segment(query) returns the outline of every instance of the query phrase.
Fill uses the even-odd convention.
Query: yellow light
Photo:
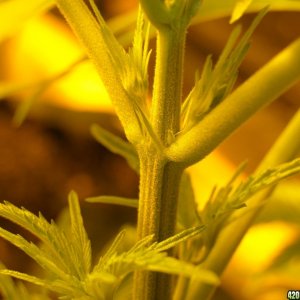
[[[260,275],[265,270],[287,245],[294,241],[298,234],[298,229],[282,222],[272,222],[258,225],[251,228],[245,236],[233,257],[222,277],[223,283],[236,294],[237,293],[240,299],[265,300],[279,300],[284,299],[286,290],[278,285],[278,275],[272,278],[272,276],[264,276],[258,281],[254,275]]]
[[[45,16],[32,19],[28,21],[17,36],[8,43],[5,64],[5,79],[15,82],[37,82],[43,79],[51,77],[67,68],[79,58],[83,55],[83,51],[78,44],[68,29],[59,21],[54,17],[50,15]],[[69,74],[53,84],[46,92],[43,96],[42,99],[63,107],[76,110],[97,111],[113,111],[109,97],[103,85],[91,63],[88,61],[79,65],[75,68]]]
[[[255,273],[263,271],[285,247],[295,239],[297,235],[297,231],[294,228],[287,224],[282,222],[272,222],[267,224],[257,225],[250,229],[249,233],[245,236],[236,253],[234,259],[237,263],[236,268],[239,266],[248,273]]]
[[[224,273],[222,277],[222,283],[226,290],[237,298],[247,300],[279,300],[285,297],[283,289],[274,289],[274,287],[264,290],[264,286],[268,283],[266,280],[272,280],[271,284],[275,282],[270,276],[264,278],[265,281],[257,283],[253,276],[261,274],[272,262],[280,253],[284,248],[295,240],[299,234],[299,229],[283,222],[274,222],[270,223],[253,226],[245,236]],[[193,166],[188,169],[192,177],[192,182],[197,202],[200,209],[203,207],[209,196],[213,187],[217,185],[219,187],[224,186],[232,176],[236,170],[236,166],[227,159],[220,151],[216,150],[199,163]],[[243,179],[246,174],[240,174]],[[297,284],[300,284],[298,279]]]
[[[216,150],[209,155],[202,161],[188,168],[189,173],[191,174],[192,182],[196,199],[199,206],[199,208],[203,208],[204,204],[208,199],[214,186],[220,187],[227,183],[234,173],[236,169],[236,166],[228,160],[225,156],[220,153],[220,151]]]

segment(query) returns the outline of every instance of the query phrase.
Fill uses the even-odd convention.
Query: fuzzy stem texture
[[[166,146],[169,144],[179,130],[180,122],[180,110],[182,94],[183,64],[184,56],[185,30],[174,30],[168,27],[158,32],[157,45],[157,59],[154,83],[152,114],[152,123],[156,133]]]
[[[154,235],[154,241],[161,241],[174,234],[176,222],[177,202],[182,168],[167,159],[149,138],[148,142],[139,147],[139,154],[141,167],[139,208],[138,217],[138,238],[141,239],[149,235]],[[173,141],[176,133],[178,132],[180,123],[180,111],[182,88],[185,30],[175,30],[170,27],[159,30],[157,44],[157,58],[154,85],[152,110],[151,111],[151,122],[155,133],[165,147]],[[172,277],[164,274],[144,272],[138,272],[135,274],[133,294],[135,300],[166,300],[171,299],[172,293]]]
[[[165,160],[154,153],[150,154],[149,152],[140,155],[141,159],[140,180],[140,198],[138,218],[138,238],[141,239],[149,235],[153,235],[155,241],[161,241],[174,234],[176,219],[178,191],[182,170],[173,163]],[[135,274],[134,287],[134,299],[156,300],[157,299],[170,299],[172,290],[169,276],[157,273],[141,271]]]
[[[83,0],[56,0],[56,5],[64,16],[74,32],[86,49],[88,55],[94,64],[99,75],[104,84],[106,89],[109,94],[118,116],[124,128],[127,138],[133,143],[140,140],[139,126],[133,103],[125,89],[115,66],[111,55],[112,51],[122,51],[120,46],[100,15],[101,20],[97,20],[91,12]]]
[[[300,39],[298,39],[276,56],[230,95],[212,111],[200,122],[189,131],[183,135],[179,135],[175,142],[168,148],[168,155],[172,160],[184,163],[188,166],[202,159],[214,149],[233,132],[259,110],[270,103],[287,90],[291,86],[300,79]]]

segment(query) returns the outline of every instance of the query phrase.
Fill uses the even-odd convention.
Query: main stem
[[[174,234],[176,221],[178,192],[182,169],[179,164],[168,160],[161,149],[150,138],[139,147],[138,151],[140,160],[140,190],[138,220],[138,238],[141,239],[149,235],[153,235],[155,241],[161,241]],[[157,56],[151,115],[151,122],[155,133],[165,148],[170,144],[179,130],[180,124],[180,111],[182,87],[184,47],[185,39],[185,30],[178,30],[168,27],[158,32],[157,47]],[[133,298],[136,300],[166,300],[171,299],[172,293],[172,277],[170,276],[157,273],[141,271],[135,274],[134,281]]]
[[[155,131],[158,136],[166,146],[171,143],[172,136],[174,136],[179,131],[180,125],[180,110],[182,94],[183,67],[185,38],[185,30],[182,29],[178,30],[168,27],[158,32],[157,43],[157,49],[156,66],[154,82],[153,98],[151,120]]]

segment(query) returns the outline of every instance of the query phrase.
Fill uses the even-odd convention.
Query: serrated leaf
[[[100,196],[96,197],[91,197],[86,199],[87,202],[94,203],[101,203],[117,205],[125,206],[134,208],[138,208],[138,199],[134,199],[122,197],[112,196]]]
[[[1,269],[0,272],[0,274],[5,275],[6,275],[23,280],[27,282],[33,283],[33,284],[46,287],[47,285],[46,281],[40,279],[34,276],[31,276],[27,274],[15,271],[5,269]],[[7,278],[9,278],[8,276]]]
[[[46,283],[45,287],[64,295],[69,295],[71,299],[85,295],[84,288],[82,284],[89,273],[91,261],[91,254],[90,243],[87,237],[83,224],[78,201],[76,194],[73,191],[69,196],[71,228],[69,233],[71,237],[67,237],[67,233],[63,230],[59,229],[54,222],[48,223],[41,214],[37,217],[25,209],[20,209],[9,203],[4,204],[0,204],[0,215],[25,228],[41,239],[45,243],[39,247],[33,243],[29,242],[19,235],[13,234],[0,227],[0,236],[4,238],[22,250],[41,266],[51,278],[50,280],[45,279],[40,281]],[[19,276],[21,279],[30,281],[30,276],[26,278],[16,273],[15,277]]]
[[[211,271],[199,268],[191,264],[176,259],[171,257],[153,257],[158,260],[152,263],[151,263],[144,268],[150,271],[161,272],[169,274],[179,275],[193,278],[195,280],[207,283],[213,285],[219,285],[220,282],[217,276]]]
[[[8,202],[4,202],[4,204],[0,202],[0,216],[11,221],[27,230],[37,237],[46,244],[49,242],[49,232],[54,231],[55,225],[49,224],[41,213],[38,217],[24,208],[19,208]],[[53,227],[50,231],[49,227]]]
[[[5,269],[1,264],[0,275],[0,293],[3,299],[8,300],[51,300],[51,298],[47,296],[46,288],[52,290],[48,286],[46,281],[40,280],[39,278],[22,273]],[[39,293],[34,292],[28,289],[22,282],[18,281],[14,281],[12,278],[20,279],[40,286]]]
[[[31,299],[28,292],[25,287],[21,284],[17,284],[13,281],[11,276],[4,275],[0,273],[0,294],[4,299],[9,300],[31,300]],[[6,268],[0,262],[0,272],[4,270]]]
[[[114,255],[117,251],[117,250],[125,235],[125,231],[123,230],[114,238],[113,242],[110,246],[106,252],[104,256],[101,257],[98,264],[96,265],[95,270],[100,269],[105,265],[112,255]]]
[[[202,72],[200,80],[199,77],[198,72],[196,72],[195,81],[195,85],[187,97],[183,104],[181,109],[182,127],[185,128],[189,128],[195,122],[196,116],[200,117],[206,113],[209,109],[212,101],[211,97],[207,97],[202,99],[197,105],[197,112],[195,112],[196,105],[195,102],[201,98],[207,89],[212,79],[213,73],[213,69],[212,58],[210,54],[206,59]]]
[[[91,128],[91,132],[95,139],[104,146],[112,152],[121,156],[126,159],[130,167],[138,173],[139,173],[139,159],[136,151],[134,147],[129,143],[125,141],[119,137],[113,134],[96,124],[94,124]]]
[[[134,111],[137,118],[140,130],[144,138],[150,137],[151,138],[153,143],[161,154],[164,154],[164,147],[160,140],[154,131],[154,130],[148,118],[138,103],[134,103]]]
[[[248,180],[241,184],[237,188],[232,195],[230,201],[236,205],[243,204],[244,200],[250,197],[259,191],[269,186],[275,185],[282,180],[286,178],[294,175],[300,173],[300,159],[298,158],[290,162],[284,163],[273,168],[268,169],[256,175],[250,176]]]
[[[205,226],[200,226],[183,231],[176,235],[171,237],[166,240],[159,243],[156,242],[151,244],[154,236],[149,236],[137,242],[130,250],[118,254],[117,249],[123,238],[125,232],[121,232],[114,241],[112,245],[103,257],[100,258],[99,262],[94,269],[91,275],[95,277],[103,275],[100,274],[110,274],[115,276],[116,280],[121,281],[130,273],[137,270],[144,270],[155,271],[192,277],[199,280],[212,284],[218,284],[219,280],[212,272],[198,268],[191,264],[167,256],[167,252],[162,252],[173,247],[199,234],[204,230]]]
[[[114,65],[120,76],[123,87],[132,101],[136,117],[139,117],[139,113],[137,113],[137,107],[141,109],[143,114],[147,114],[147,106],[146,101],[148,86],[148,65],[151,51],[148,50],[149,44],[149,32],[150,26],[148,22],[145,30],[145,23],[142,11],[140,8],[138,12],[137,21],[132,47],[130,47],[127,53],[120,46],[116,40],[108,30],[102,17],[93,0],[89,0],[91,5],[106,39]],[[142,123],[144,123],[143,119]]]
[[[92,1],[90,1],[91,5],[94,10],[94,15],[89,9],[87,5],[82,0],[56,0],[57,6],[64,15],[72,28],[85,47],[101,78],[110,96],[119,118],[124,128],[127,138],[133,143],[139,142],[141,138],[137,121],[133,106],[133,102],[129,94],[124,87],[121,78],[120,68],[127,66],[127,55],[125,51],[117,41],[113,34],[105,22],[103,18]]]
[[[78,273],[81,279],[84,279],[89,272],[91,267],[91,245],[84,227],[78,197],[76,193],[73,190],[69,195],[69,205],[71,225],[71,238],[73,242],[77,259],[77,265]]]
[[[59,280],[44,280],[34,276],[29,275],[25,273],[20,272],[11,270],[0,270],[0,274],[1,274],[9,276],[40,286],[57,293],[75,296],[81,295],[85,294],[79,290],[77,291],[64,282]],[[65,298],[68,299],[70,298]]]
[[[150,249],[154,249],[158,251],[164,251],[169,249],[175,246],[184,241],[202,233],[206,228],[206,226],[202,225],[200,226],[194,227],[184,230],[169,238],[161,242],[152,244],[149,248]]]
[[[112,253],[110,257],[106,259],[105,263],[101,262],[101,269],[99,266],[93,271],[98,272],[106,272],[122,278],[126,276],[129,273],[138,270],[145,270],[161,272],[186,276],[191,277],[212,284],[218,284],[219,282],[218,278],[210,271],[198,268],[191,264],[167,256],[166,252],[161,252],[175,246],[189,238],[193,237],[203,231],[204,226],[200,227],[194,228],[182,232],[166,240],[159,243],[154,243],[148,246],[149,243],[152,239],[151,235],[140,241],[133,247],[129,251],[118,254],[116,252]]]
[[[70,249],[71,246],[63,231],[62,233],[54,222],[48,223],[46,219],[40,213],[38,217],[23,208],[20,209],[13,205],[7,202],[4,204],[0,204],[0,216],[1,216],[15,223],[24,228],[40,239],[44,243],[48,250],[40,252],[39,248],[19,236],[15,235],[15,239],[9,232],[6,232],[12,243],[19,247],[39,263],[43,267],[44,264],[51,270],[56,274],[60,276],[66,276],[66,274],[72,272],[70,269],[74,270],[74,265],[72,261],[72,255],[68,255],[74,251]],[[59,264],[61,269],[57,269],[56,264]],[[26,249],[31,251],[28,253],[25,251]],[[3,232],[5,230],[0,228]]]
[[[230,21],[230,23],[232,23],[236,21],[242,17],[242,16],[253,1],[254,0],[237,0],[237,1],[233,10],[232,15]]]
[[[7,231],[2,228],[0,228],[0,236],[8,241],[23,251],[34,260],[44,269],[48,272],[50,272],[60,277],[65,279],[69,279],[67,274],[59,268],[56,265],[51,259],[46,251],[43,251],[38,248],[35,244],[29,242],[19,235],[13,234]]]
[[[93,0],[90,0],[91,5],[99,23],[101,28],[103,28],[104,36],[105,38],[107,35],[106,41],[111,52],[110,53],[116,69],[120,77],[123,87],[132,102],[134,113],[141,132],[147,132],[157,144],[157,139],[147,118],[148,110],[146,100],[148,88],[148,65],[151,52],[149,49],[149,36],[150,24],[145,25],[145,22],[142,10],[139,8],[137,19],[137,23],[132,46],[129,49],[127,53],[120,46],[112,35],[105,27],[104,21]]]
[[[283,179],[296,174],[300,172],[300,159],[296,159],[290,162],[285,163],[273,168],[268,169],[258,174],[250,176],[247,180],[241,183],[234,189],[233,183],[243,169],[243,166],[240,167],[226,186],[222,188],[217,192],[214,190],[210,198],[203,209],[200,213],[200,216],[203,221],[208,227],[203,235],[206,243],[209,248],[212,246],[220,230],[230,222],[234,221],[234,211],[241,208],[246,207],[246,201],[259,191],[276,184]]]
[[[124,86],[127,87],[128,92],[136,97],[139,104],[143,110],[147,109],[146,105],[146,101],[148,86],[148,65],[151,53],[151,49],[149,52],[149,37],[150,25],[149,23],[145,24],[145,22],[142,10],[139,8],[137,19],[137,23],[132,46],[128,52],[128,68],[127,73],[124,77]]]
[[[236,80],[238,72],[238,69],[248,50],[249,46],[249,40],[253,32],[265,14],[267,10],[265,9],[259,13],[243,36],[237,44],[237,42],[241,29],[240,27],[236,27],[231,34],[226,45],[221,54],[214,68],[212,64],[211,56],[208,57],[203,68],[202,74],[200,79],[196,81],[195,86],[189,94],[182,107],[181,114],[182,126],[183,130],[187,131],[201,121],[206,114],[207,114],[226,98],[232,90]]]

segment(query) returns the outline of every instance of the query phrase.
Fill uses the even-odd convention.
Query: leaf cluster
[[[204,226],[195,227],[182,232],[159,243],[153,243],[151,235],[135,244],[130,250],[118,254],[118,247],[124,236],[125,232],[121,232],[104,255],[97,262],[92,268],[92,255],[91,244],[84,227],[77,195],[72,191],[69,196],[69,204],[70,224],[69,228],[59,228],[54,221],[48,222],[40,213],[38,217],[24,208],[19,208],[7,202],[0,204],[0,215],[26,229],[40,239],[41,244],[34,244],[21,236],[0,228],[0,236],[18,247],[34,260],[47,274],[47,278],[42,278],[15,271],[4,269],[0,270],[0,276],[8,275],[40,286],[56,293],[63,299],[110,299],[112,295],[117,294],[120,287],[132,272],[139,270],[148,270],[191,277],[214,284],[218,282],[217,277],[211,272],[197,268],[193,265],[168,256],[165,251],[200,233],[204,230]],[[0,287],[4,295],[8,295],[12,289],[11,279],[5,279]]]
[[[241,27],[239,26],[234,29],[229,38],[215,66],[213,66],[212,57],[208,55],[202,71],[201,78],[196,72],[196,80],[194,88],[191,91],[184,102],[181,109],[182,131],[187,131],[198,123],[213,109],[226,98],[232,90],[236,81],[238,73],[238,69],[244,58],[249,48],[250,44],[249,40],[253,32],[267,11],[267,9],[263,9],[258,15],[252,23],[238,43],[237,42],[241,32]]]
[[[247,208],[248,200],[251,205],[251,198],[259,192],[267,188],[274,188],[277,183],[286,178],[300,172],[300,159],[295,159],[294,161],[282,164],[278,166],[250,176],[246,179],[238,184],[235,183],[246,166],[245,162],[240,166],[232,177],[225,186],[218,189],[216,187],[213,189],[210,197],[201,210],[195,210],[196,216],[190,212],[185,216],[191,216],[189,221],[196,225],[204,224],[207,228],[202,234],[196,238],[188,241],[181,246],[180,257],[194,263],[199,263],[203,261],[213,247],[220,233],[227,225],[236,221],[244,215],[251,211],[254,207]],[[184,204],[188,204],[190,200],[186,199],[180,199],[180,201],[185,201]]]
[[[296,160],[286,163],[280,165],[249,176],[248,178],[238,184],[236,183],[239,177],[246,167],[246,163],[241,164],[232,177],[224,187],[213,189],[210,197],[201,211],[198,210],[189,173],[184,171],[181,181],[180,187],[178,208],[177,221],[178,228],[185,229],[195,226],[206,225],[206,230],[196,238],[190,240],[180,246],[180,251],[182,259],[194,262],[198,262],[204,259],[208,252],[213,246],[219,234],[228,224],[237,220],[236,211],[244,208],[242,215],[247,212],[247,201],[258,192],[269,187],[273,187],[282,180],[300,172],[300,159]],[[92,133],[99,143],[105,146],[111,151],[124,157],[133,169],[138,173],[138,156],[133,146],[105,130],[97,125],[92,126]],[[122,205],[138,208],[138,199],[133,199],[111,196],[99,196],[87,199],[87,201],[97,203],[106,203]]]

